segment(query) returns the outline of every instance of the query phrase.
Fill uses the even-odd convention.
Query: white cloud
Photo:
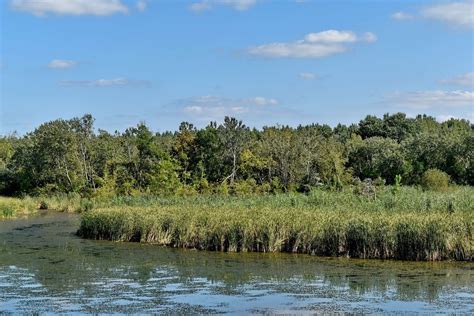
[[[37,16],[44,16],[48,14],[65,15],[91,15],[104,16],[119,13],[128,13],[128,8],[119,0],[11,0],[11,8],[18,11],[28,12]]]
[[[415,109],[431,109],[436,108],[440,109],[445,108],[461,107],[465,106],[474,105],[474,92],[470,91],[448,91],[436,90],[434,91],[423,91],[401,92],[397,92],[393,93],[388,96],[388,101],[397,105]]]
[[[136,5],[137,9],[141,12],[144,12],[146,10],[147,6],[147,1],[145,0],[139,0]]]
[[[173,108],[182,114],[190,116],[194,119],[201,121],[209,121],[220,120],[225,116],[255,116],[267,114],[270,114],[278,103],[278,101],[274,98],[268,98],[259,96],[251,98],[228,98],[212,95],[205,96],[200,96],[183,99],[177,101],[172,104]]]
[[[443,80],[440,82],[444,84],[452,85],[469,86],[474,87],[474,72],[469,72],[471,73],[466,73],[449,79]]]
[[[357,41],[357,36],[354,32],[350,31],[326,30],[328,31],[324,31],[316,33],[310,33],[305,36],[304,40],[309,43],[352,43]]]
[[[297,58],[320,58],[328,56],[338,53],[346,52],[347,48],[341,45],[318,45],[303,43],[272,43],[270,44],[266,44],[249,48],[248,53],[252,55],[256,55],[264,57],[271,57],[280,58],[284,57]]]
[[[299,77],[306,80],[310,80],[319,78],[319,75],[316,74],[311,72],[303,72],[299,74]]]
[[[257,2],[257,0],[201,0],[203,1],[193,3],[188,8],[193,11],[198,12],[209,10],[217,6],[227,6],[239,11],[244,11],[255,5]]]
[[[396,12],[391,15],[391,18],[395,20],[409,20],[413,19],[413,16],[411,14],[400,11],[398,12]]]
[[[424,17],[439,21],[444,22],[451,25],[456,27],[467,28],[474,28],[474,1],[465,1],[463,2],[456,2],[446,3],[428,6],[422,9],[421,13]]]
[[[66,69],[74,67],[76,64],[76,62],[71,60],[66,60],[54,59],[48,64],[48,68],[55,69]]]
[[[452,115],[446,114],[448,115],[442,114],[436,116],[436,120],[441,123],[447,121],[451,119],[458,119],[460,118]]]
[[[277,105],[278,103],[278,101],[277,100],[273,98],[255,97],[252,101],[257,105]]]
[[[68,80],[60,81],[61,86],[68,86],[89,87],[102,87],[125,86],[146,86],[150,84],[150,81],[138,80],[134,80],[123,78],[117,78],[113,79],[109,79],[89,80]]]
[[[272,43],[251,47],[246,51],[250,54],[258,56],[280,58],[284,57],[293,58],[320,58],[347,51],[349,47],[346,45],[358,42],[366,42],[371,43],[377,40],[376,35],[370,32],[365,33],[361,36],[357,36],[354,32],[349,31],[328,30],[316,33],[310,33],[305,36],[303,40],[299,40],[295,42]]]
[[[470,122],[474,122],[474,113],[470,113],[472,114],[463,115],[459,116],[458,115],[446,114],[442,114],[438,115],[435,117],[437,121],[442,123],[451,119],[466,119],[470,121]]]

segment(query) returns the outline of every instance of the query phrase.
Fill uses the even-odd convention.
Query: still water
[[[422,263],[370,260],[359,260],[320,258],[304,255],[278,254],[230,254],[166,248],[154,245],[84,240],[74,236],[78,226],[78,216],[57,213],[40,215],[32,218],[0,222],[0,313],[122,313],[207,314],[220,313],[243,314],[302,314],[336,312],[375,313],[402,313],[409,312],[474,314],[474,263]]]

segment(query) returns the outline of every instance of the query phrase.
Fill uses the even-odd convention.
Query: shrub
[[[449,185],[449,175],[442,171],[437,169],[429,169],[423,173],[421,184],[422,186],[425,190],[442,191],[446,191]]]
[[[240,196],[245,195],[249,195],[255,192],[256,190],[257,185],[255,179],[249,178],[251,179],[237,181],[234,183],[232,188],[235,195]]]
[[[11,217],[13,216],[15,212],[13,208],[9,205],[4,204],[0,204],[0,217]]]
[[[40,202],[39,209],[42,210],[46,210],[50,207],[49,206],[47,202],[43,200],[43,201]]]
[[[94,208],[94,204],[92,200],[88,199],[81,199],[78,211],[81,212],[86,212],[92,210]]]

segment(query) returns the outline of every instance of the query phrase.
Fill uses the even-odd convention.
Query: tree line
[[[333,128],[327,125],[314,124],[296,127],[284,126],[268,126],[261,129],[249,128],[241,121],[227,116],[222,123],[212,122],[204,128],[198,129],[190,123],[182,122],[176,132],[153,133],[143,122],[122,132],[111,133],[94,127],[94,119],[90,114],[68,120],[59,119],[45,123],[24,136],[13,135],[0,137],[0,194],[20,196],[77,192],[84,196],[103,196],[148,194],[163,195],[209,193],[270,193],[295,191],[306,192],[320,185],[337,190],[357,181],[369,178],[388,184],[401,181],[405,185],[418,185],[427,169],[438,169],[448,174],[451,182],[461,185],[474,185],[474,126],[464,119],[453,119],[440,123],[426,114],[411,118],[402,113],[386,114],[381,118],[369,115],[357,124],[347,125],[339,124]]]

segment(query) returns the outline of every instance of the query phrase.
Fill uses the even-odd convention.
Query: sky
[[[89,113],[96,118],[96,127],[113,132],[144,122],[156,132],[176,130],[180,122],[187,121],[204,128],[210,121],[221,122],[226,115],[242,119],[247,126],[281,125],[356,123],[368,114],[381,116],[385,113],[403,112],[410,116],[425,113],[441,121],[454,117],[474,121],[474,1],[415,1],[207,0],[183,1],[159,0],[0,0],[0,135],[16,132],[22,134],[32,131],[43,122],[59,118],[67,119]]]

